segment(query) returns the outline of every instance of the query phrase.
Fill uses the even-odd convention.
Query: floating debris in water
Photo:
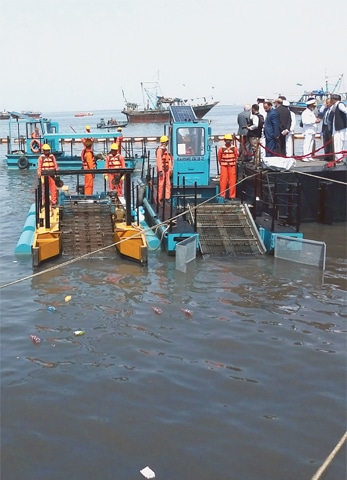
[[[67,295],[65,298],[65,302],[68,302],[73,298],[69,295]]]
[[[141,470],[140,471],[140,472],[145,478],[150,479],[155,478],[155,472],[152,470],[147,466]]]
[[[57,309],[53,306],[48,306],[47,309],[49,311],[54,311]]]
[[[162,310],[158,307],[153,306],[151,307],[154,312],[159,315],[162,314]]]
[[[182,308],[180,309],[185,315],[189,316],[193,316],[193,314],[194,314],[192,310]]]
[[[30,335],[30,337],[33,343],[37,344],[41,342],[41,339],[35,335]]]
[[[75,332],[74,330],[74,335],[77,336],[81,336],[85,334],[85,332],[81,330],[76,330]]]

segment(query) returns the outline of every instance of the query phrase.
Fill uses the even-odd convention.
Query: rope
[[[319,480],[324,472],[330,464],[340,449],[347,438],[347,431],[346,431],[337,444],[330,454],[328,456],[322,465],[313,476],[310,480]]]
[[[83,255],[67,261],[63,263],[21,278],[0,286],[0,290],[7,287],[39,276],[45,273],[53,271],[71,264],[112,247],[116,246],[124,241],[137,237],[139,234],[134,234],[133,236],[125,238],[119,241]],[[168,229],[171,222],[188,213],[192,213],[196,209],[217,198],[220,197],[221,193],[225,193],[229,191],[230,187],[223,192],[221,192],[195,206],[188,206],[188,209],[165,221],[155,225],[155,226],[147,228],[141,231],[145,233],[149,231],[156,231],[159,227],[163,226],[167,227],[163,233],[161,240]],[[293,173],[310,176],[319,179],[326,180],[326,178],[308,173],[295,170],[291,170],[289,173]],[[258,175],[258,172],[246,177],[235,183],[236,186]],[[346,186],[347,183],[337,180],[329,179],[330,182],[341,184]],[[284,172],[270,172],[275,174],[279,174]]]

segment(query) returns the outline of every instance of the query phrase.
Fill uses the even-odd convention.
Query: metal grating
[[[176,106],[170,106],[170,113],[173,120],[173,121],[178,122],[185,122],[198,120],[193,109],[191,106],[180,106],[174,105]]]
[[[63,255],[75,257],[96,251],[114,243],[110,205],[106,204],[72,204],[64,205],[62,212],[62,219],[61,224],[63,244]],[[96,254],[101,257],[105,257],[114,256],[114,248],[110,247]]]
[[[200,248],[202,254],[221,254],[226,253],[230,255],[253,255],[265,252],[260,239],[248,210],[242,205],[215,205],[207,204],[198,207],[197,216],[197,230],[199,234]]]

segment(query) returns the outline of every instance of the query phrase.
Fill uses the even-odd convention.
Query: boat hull
[[[165,123],[169,122],[169,109],[159,110],[129,110],[125,109],[121,112],[126,115],[129,123]],[[215,106],[220,102],[215,102],[208,104],[193,106],[193,109],[197,118],[201,119]]]

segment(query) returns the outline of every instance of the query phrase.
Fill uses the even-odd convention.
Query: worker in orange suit
[[[219,148],[217,155],[220,166],[220,196],[226,199],[227,189],[229,190],[229,199],[234,199],[236,196],[237,170],[237,164],[238,152],[236,147],[232,143],[232,134],[225,134],[224,138],[225,146]]]
[[[110,168],[118,169],[126,167],[124,158],[119,152],[119,148],[118,144],[114,143],[111,146],[111,152],[107,155],[106,160],[105,167],[106,169]],[[105,179],[109,181],[109,190],[116,190],[118,197],[122,195],[123,186],[122,175],[114,173],[116,174],[109,174],[105,175]]]
[[[42,149],[43,153],[39,156],[38,161],[38,166],[37,171],[39,179],[41,176],[42,170],[46,171],[47,170],[51,171],[55,173],[58,169],[58,165],[55,156],[51,152],[51,147],[47,144],[43,144]],[[51,206],[56,206],[57,202],[57,189],[54,178],[54,175],[48,177],[49,181],[50,200]]]
[[[81,153],[82,164],[83,170],[92,170],[96,168],[96,162],[93,151],[92,146],[93,142],[91,138],[83,139],[84,147]],[[93,195],[94,179],[94,174],[86,174],[84,177],[84,195]]]
[[[168,201],[171,196],[171,179],[173,167],[173,159],[167,148],[169,139],[164,135],[160,137],[160,146],[157,147],[156,152],[156,160],[158,180],[158,200],[160,203],[165,200]]]
[[[124,137],[122,133],[122,128],[118,126],[117,131],[117,132],[121,134],[120,135],[119,137],[115,137],[114,141],[118,146],[118,153],[121,154],[122,143],[124,139]]]

